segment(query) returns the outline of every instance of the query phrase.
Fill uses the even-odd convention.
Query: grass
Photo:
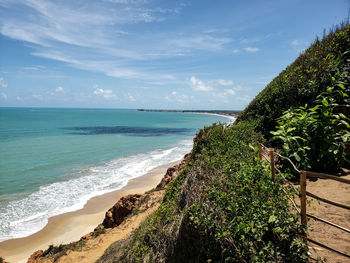
[[[85,246],[86,242],[86,240],[79,240],[81,241],[74,242],[67,244],[61,244],[58,246],[50,245],[48,249],[46,249],[40,257],[46,257],[46,258],[50,257],[55,256],[55,260],[56,260],[60,257],[66,254],[66,252],[70,250],[74,250],[75,251],[80,250]]]

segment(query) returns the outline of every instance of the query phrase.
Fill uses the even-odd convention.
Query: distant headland
[[[150,109],[138,109],[138,111],[151,112],[169,112],[188,113],[201,113],[216,114],[230,116],[237,117],[241,111],[235,110],[168,110]]]

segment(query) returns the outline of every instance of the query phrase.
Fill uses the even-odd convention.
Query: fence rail
[[[306,190],[306,181],[307,177],[314,177],[321,178],[330,179],[338,181],[342,183],[350,184],[350,180],[332,175],[321,173],[314,172],[310,171],[302,171],[298,170],[295,164],[289,158],[282,155],[274,151],[274,148],[269,148],[261,143],[259,143],[256,138],[256,143],[258,147],[258,153],[259,159],[266,159],[270,164],[273,182],[275,182],[275,176],[276,170],[288,185],[296,190],[293,184],[286,179],[278,168],[275,167],[275,158],[280,158],[288,161],[292,166],[300,175],[300,211],[298,208],[294,200],[285,192],[288,197],[291,201],[293,205],[297,212],[301,214],[301,223],[307,225],[307,216],[313,219],[339,229],[350,234],[350,230],[342,226],[340,226],[332,222],[326,220],[307,213],[307,196],[309,196],[323,202],[345,209],[350,210],[350,206],[348,205],[338,203],[318,196],[307,191]],[[345,257],[350,258],[350,255],[336,250],[318,242],[308,238],[305,231],[303,237],[305,244],[309,241],[322,247]]]

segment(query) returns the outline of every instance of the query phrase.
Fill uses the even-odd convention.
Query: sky
[[[45,107],[179,109],[226,110],[242,110],[276,76],[298,57],[313,41],[317,35],[322,36],[323,31],[347,18],[350,6],[350,0],[192,0],[51,0],[0,0],[0,107]]]

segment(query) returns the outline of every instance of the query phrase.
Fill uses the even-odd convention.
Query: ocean
[[[49,217],[83,208],[84,204],[92,197],[120,189],[127,184],[130,179],[141,176],[157,166],[181,159],[187,153],[191,150],[193,137],[199,129],[215,122],[230,122],[227,117],[206,114],[159,112],[142,112],[135,110],[97,109],[61,109],[29,108],[0,108],[0,241],[27,236],[41,230],[47,223]]]

